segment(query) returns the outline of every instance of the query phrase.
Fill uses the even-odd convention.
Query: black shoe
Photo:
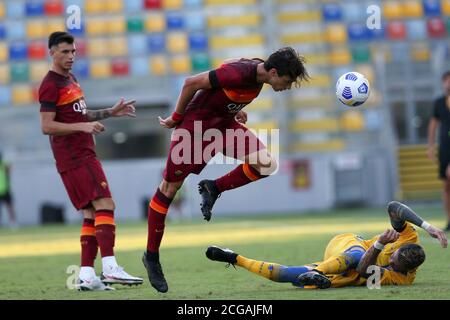
[[[168,286],[163,273],[161,265],[159,261],[151,261],[148,257],[147,252],[144,252],[144,254],[142,258],[142,261],[147,271],[150,283],[157,291],[164,293],[168,291]]]
[[[449,222],[446,227],[443,231],[446,232],[450,232],[450,222]]]
[[[202,197],[201,210],[205,220],[208,221],[211,219],[212,211],[213,206],[220,194],[214,181],[212,180],[202,180],[199,184],[199,192]]]
[[[299,287],[300,286],[313,285],[320,289],[326,289],[330,287],[331,286],[331,282],[328,277],[325,276],[325,275],[318,271],[314,270],[310,271],[309,271],[302,274],[297,277]]]
[[[224,262],[234,265],[237,261],[236,259],[238,255],[238,254],[227,248],[223,249],[219,247],[215,246],[209,246],[206,251],[206,255],[210,260]]]

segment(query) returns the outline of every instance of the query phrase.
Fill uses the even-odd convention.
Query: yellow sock
[[[344,272],[348,269],[349,265],[349,261],[345,255],[338,255],[340,256],[335,256],[331,257],[323,262],[320,263],[315,269],[325,274],[339,274]]]
[[[281,265],[274,263],[254,260],[246,258],[238,254],[237,258],[237,265],[241,267],[245,268],[249,271],[256,274],[271,280],[276,281],[278,280],[280,267]]]

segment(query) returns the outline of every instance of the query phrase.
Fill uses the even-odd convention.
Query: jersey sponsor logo
[[[231,103],[226,106],[228,110],[229,113],[236,113],[238,112],[245,107],[248,103],[240,103],[242,104],[235,103]]]
[[[80,99],[79,101],[74,103],[72,106],[72,107],[75,112],[79,112],[83,114],[84,116],[87,112],[87,107],[85,102],[84,99]]]

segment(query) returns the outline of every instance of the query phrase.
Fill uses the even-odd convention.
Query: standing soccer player
[[[165,226],[165,218],[172,200],[186,177],[191,173],[199,174],[217,151],[227,156],[241,160],[245,163],[217,180],[204,180],[199,183],[199,190],[202,197],[201,210],[205,220],[210,220],[214,203],[222,192],[237,188],[265,177],[276,171],[277,164],[261,141],[243,125],[247,119],[247,115],[242,109],[258,96],[264,84],[270,84],[275,92],[290,89],[293,83],[299,83],[310,78],[304,66],[304,60],[293,48],[287,47],[274,52],[266,61],[259,59],[235,59],[226,61],[217,69],[195,75],[186,79],[177,102],[175,112],[166,119],[159,119],[161,126],[169,128],[177,127],[173,134],[163,179],[151,201],[148,208],[148,233],[147,250],[142,258],[152,285],[158,292],[167,292],[168,288],[159,259],[159,249]],[[207,159],[203,157],[203,150],[209,150],[212,142],[203,140],[203,134],[210,129],[219,130],[223,137],[222,148],[211,152]],[[181,144],[185,144],[185,138],[177,140],[178,136],[184,136],[186,132],[190,134],[190,144],[192,148],[182,151],[186,153],[200,145],[201,153],[196,152],[181,156],[184,160],[180,161],[179,152]],[[230,131],[237,133],[229,139],[226,134]]]
[[[109,285],[116,283],[125,285],[142,284],[143,280],[128,274],[118,265],[114,255],[115,232],[114,213],[115,207],[103,169],[96,155],[93,135],[104,131],[105,127],[98,121],[110,117],[130,116],[135,117],[134,101],[126,101],[122,99],[112,108],[93,111],[87,109],[82,90],[75,77],[70,71],[74,62],[76,50],[73,36],[65,32],[54,32],[49,36],[48,45],[52,59],[52,65],[51,69],[44,78],[39,89],[40,112],[42,132],[49,137],[57,168],[69,196],[75,208],[82,211],[84,219],[81,231],[81,266],[78,283],[78,290],[113,290]],[[101,279],[95,275],[94,262],[99,247],[102,258],[102,271]]]

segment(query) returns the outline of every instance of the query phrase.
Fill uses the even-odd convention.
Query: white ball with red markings
[[[370,94],[370,86],[369,82],[365,77],[365,76],[357,72],[349,72],[342,75],[338,80],[336,84],[336,95],[339,101],[346,105],[351,107],[355,107],[363,104],[368,98]]]

